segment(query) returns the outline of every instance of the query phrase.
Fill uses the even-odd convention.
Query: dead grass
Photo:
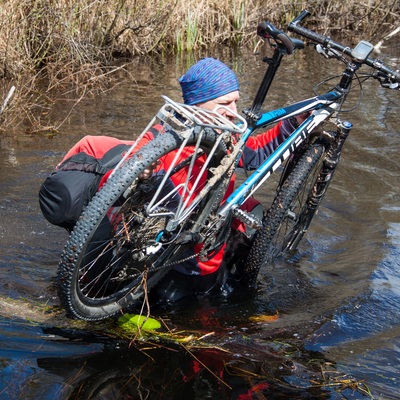
[[[0,96],[4,98],[13,84],[16,88],[14,99],[3,118],[2,125],[6,127],[15,126],[24,121],[33,131],[48,128],[42,120],[57,97],[72,94],[77,99],[108,88],[116,71],[122,70],[124,60],[155,53],[161,54],[188,51],[200,51],[212,46],[252,46],[256,40],[255,27],[260,20],[265,19],[283,27],[303,9],[308,8],[313,15],[307,22],[307,26],[324,33],[352,36],[362,35],[364,39],[379,40],[394,29],[399,20],[400,6],[398,0],[361,0],[353,2],[309,0],[273,0],[266,2],[262,0],[152,0],[75,0],[11,0],[3,3],[0,10]]]

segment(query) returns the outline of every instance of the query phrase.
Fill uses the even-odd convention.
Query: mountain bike
[[[368,78],[375,78],[384,88],[399,89],[400,73],[369,57],[374,45],[362,40],[353,49],[300,25],[310,12],[304,11],[288,25],[288,30],[308,40],[310,45],[326,58],[344,62],[343,72],[330,90],[287,106],[264,112],[261,108],[283,57],[305,48],[305,42],[291,37],[268,22],[260,23],[256,32],[273,48],[273,57],[264,59],[268,66],[252,105],[242,116],[237,114],[235,124],[222,116],[219,109],[210,111],[178,103],[164,96],[164,104],[115,169],[107,182],[92,199],[72,232],[62,255],[58,272],[60,298],[68,313],[75,317],[87,320],[104,319],[145,301],[148,291],[165,276],[170,269],[194,257],[206,261],[213,257],[229,240],[233,218],[239,220],[255,233],[245,267],[249,276],[248,287],[255,287],[260,269],[272,264],[277,258],[295,249],[307,230],[325,194],[339,161],[344,143],[352,128],[352,123],[338,118],[354,82],[359,86]],[[242,156],[246,142],[254,131],[304,113],[309,115],[281,145],[226,198],[225,193]],[[243,210],[240,206],[258,190],[278,170],[280,174],[274,201],[262,217]],[[157,123],[163,130],[152,140],[143,145],[143,140],[149,128]],[[359,71],[362,66],[369,66],[373,71],[368,73]],[[327,121],[336,126],[332,131],[325,128]],[[196,167],[201,158],[202,168]]]

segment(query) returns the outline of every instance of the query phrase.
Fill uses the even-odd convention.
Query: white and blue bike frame
[[[313,131],[320,125],[334,114],[335,110],[339,109],[344,95],[338,91],[332,91],[325,94],[284,107],[263,113],[257,121],[246,129],[242,136],[241,140],[245,143],[253,132],[285,119],[304,113],[311,112],[310,116],[275,150],[273,154],[262,163],[228,198],[225,204],[220,211],[221,216],[225,216],[231,208],[237,208],[241,204],[257,190],[299,146],[309,135]]]

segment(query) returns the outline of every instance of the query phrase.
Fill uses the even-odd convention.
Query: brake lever
[[[400,91],[400,86],[398,82],[392,82],[389,80],[385,80],[380,82],[382,87],[390,89],[399,89]]]
[[[380,84],[382,87],[395,90],[395,89],[399,89],[400,91],[400,86],[399,82],[394,81],[394,82],[389,79],[386,75],[381,74],[378,72],[377,72],[372,75],[375,79],[379,80]]]
[[[331,58],[335,58],[339,59],[341,58],[341,54],[335,50],[328,48],[321,46],[323,45],[317,44],[315,46],[316,51],[323,56],[328,59]]]

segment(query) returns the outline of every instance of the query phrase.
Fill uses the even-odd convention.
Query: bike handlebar
[[[353,49],[336,42],[329,37],[321,34],[319,34],[300,25],[300,23],[306,19],[310,15],[310,11],[304,10],[301,14],[289,23],[288,30],[298,34],[327,48],[330,48],[346,55],[352,57]],[[392,81],[400,83],[400,72],[392,69],[383,64],[383,62],[379,60],[370,58],[367,58],[361,62],[379,71],[379,77],[383,77],[382,74]]]

